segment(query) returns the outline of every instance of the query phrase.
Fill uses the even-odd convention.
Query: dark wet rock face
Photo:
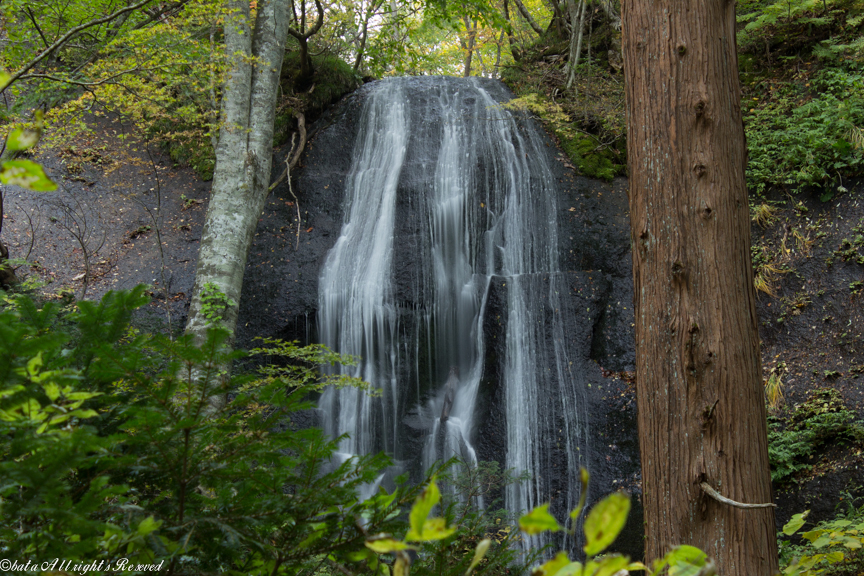
[[[603,375],[633,369],[633,329],[626,182],[600,183],[575,176],[552,141],[530,119],[497,117],[494,131],[474,117],[496,113],[493,103],[511,97],[501,83],[438,78],[400,79],[399,90],[409,124],[395,195],[392,259],[389,263],[392,307],[387,309],[396,327],[393,381],[411,383],[384,403],[373,423],[393,431],[370,434],[366,445],[392,452],[403,468],[419,477],[430,453],[461,454],[512,466],[513,419],[527,417],[512,410],[514,347],[535,347],[525,379],[536,381],[531,397],[539,415],[533,425],[533,479],[527,488],[502,494],[507,503],[538,504],[551,499],[554,512],[562,518],[579,493],[574,483],[580,464],[592,470],[591,500],[620,488],[639,490],[638,456],[634,404],[622,402],[628,384]],[[371,130],[368,110],[381,87],[373,82],[347,97],[313,126],[310,142],[293,179],[293,192],[283,183],[267,202],[249,258],[238,326],[238,346],[250,347],[253,335],[318,342],[321,316],[319,287],[327,258],[351,217],[348,186],[356,186],[358,134],[375,138],[392,128],[385,117]],[[464,250],[474,271],[468,284],[479,318],[464,345],[447,347],[442,325],[463,320],[442,314],[441,283],[436,283],[433,261],[450,258],[428,230],[436,225],[435,197],[447,144],[448,122],[466,126],[454,135],[472,143],[451,161],[472,185],[463,215],[479,231]],[[513,201],[505,192],[495,192],[497,182],[506,182],[512,170],[531,189],[522,208],[539,218],[525,229],[524,243],[535,243],[524,272],[514,274],[504,235],[487,240],[481,230],[492,230]],[[445,397],[444,384],[451,363],[459,367],[462,386],[470,386],[472,366],[477,366],[471,429],[462,437],[448,432],[464,420],[458,393],[445,422],[439,418]],[[619,541],[619,548],[635,556],[641,555],[641,514],[631,516],[631,538]],[[322,414],[322,423],[331,426],[351,401],[345,396],[323,401],[337,416]],[[494,132],[509,135],[518,154],[507,160],[507,147],[480,139]],[[513,323],[527,320],[533,339],[527,345],[513,334]],[[547,259],[541,254],[550,238],[555,242]],[[546,188],[552,191],[548,202],[536,199]],[[298,250],[296,221],[298,202],[301,216]],[[358,449],[356,443],[343,449],[351,454]]]

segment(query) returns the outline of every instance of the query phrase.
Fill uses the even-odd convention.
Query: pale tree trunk
[[[226,52],[232,60],[231,69],[223,94],[223,121],[216,150],[216,162],[210,199],[202,235],[192,299],[186,329],[199,343],[204,339],[207,327],[216,324],[233,332],[236,324],[245,265],[258,220],[265,203],[271,173],[273,130],[279,78],[287,33],[287,13],[284,0],[259,0],[254,32],[249,29],[249,1],[233,0],[229,2],[230,17],[226,18],[225,31]],[[220,319],[214,322],[202,309],[202,292],[207,284],[214,285],[229,304],[217,312]]]
[[[568,65],[569,69],[568,80],[566,85],[566,89],[570,89],[575,78],[576,67],[580,58],[586,8],[587,0],[581,0],[577,8],[574,0],[568,0],[571,27]]]
[[[745,177],[746,149],[742,122],[736,48],[735,3],[726,1],[624,0],[622,12],[627,116],[635,312],[637,389],[647,560],[659,557],[677,544],[701,547],[715,562],[720,575],[770,576],[778,570],[775,518],[773,507],[744,509],[715,501],[701,483],[738,503],[770,505],[772,498],[755,298],[750,257],[750,227]]]

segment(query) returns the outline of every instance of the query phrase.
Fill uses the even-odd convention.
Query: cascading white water
[[[333,438],[348,434],[340,443],[340,450],[349,454],[368,454],[380,449],[394,454],[396,442],[397,405],[395,364],[398,344],[396,338],[397,316],[392,299],[391,271],[393,255],[393,233],[397,184],[407,146],[409,124],[404,98],[398,82],[384,82],[365,109],[354,150],[354,164],[346,185],[349,213],[339,239],[329,254],[320,279],[319,298],[319,330],[322,341],[341,353],[361,357],[359,365],[351,369],[351,374],[386,390],[379,401],[354,388],[327,389],[319,404],[324,417],[324,428]],[[384,440],[379,444],[375,439],[379,436]]]
[[[505,467],[532,473],[532,480],[507,487],[504,507],[515,514],[556,497],[560,507],[572,508],[578,496],[577,470],[584,459],[585,421],[579,416],[581,385],[571,372],[559,302],[568,289],[559,270],[555,188],[546,146],[536,128],[521,115],[501,108],[498,100],[507,97],[496,83],[469,80],[418,78],[384,80],[367,90],[346,188],[346,215],[342,231],[323,268],[319,289],[319,331],[322,342],[339,352],[362,356],[360,366],[343,368],[382,389],[378,399],[353,389],[327,389],[319,404],[326,431],[334,437],[349,434],[339,445],[344,454],[363,454],[383,450],[416,467],[454,456],[476,464],[477,398],[487,361],[484,323],[490,291],[506,295],[506,323],[502,357],[498,359],[505,400]],[[394,250],[413,252],[401,261],[419,261],[422,272],[406,282],[394,260]],[[421,455],[408,447],[408,428],[423,435]],[[410,293],[414,301],[406,308],[397,293]],[[553,469],[566,478],[553,487]],[[525,546],[537,546],[544,542],[534,537]]]

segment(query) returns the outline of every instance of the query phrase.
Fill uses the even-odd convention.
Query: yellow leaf
[[[584,528],[586,543],[584,547],[585,553],[590,556],[596,555],[608,547],[617,537],[625,525],[630,508],[630,498],[619,492],[606,497],[593,507],[585,521]]]
[[[365,546],[377,553],[381,554],[394,552],[407,549],[417,549],[409,545],[390,536],[380,535],[379,536],[365,542]]]
[[[554,558],[535,568],[532,572],[532,576],[555,576],[561,569],[570,564],[570,561],[566,553],[562,551],[557,554]]]
[[[451,535],[456,531],[455,527],[447,528],[445,518],[436,517],[426,520],[423,526],[422,532],[418,533],[411,529],[406,536],[406,541],[431,541],[443,539]]]

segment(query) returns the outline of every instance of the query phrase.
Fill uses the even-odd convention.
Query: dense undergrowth
[[[864,4],[858,0],[743,1],[738,7],[740,30],[738,41],[743,94],[742,104],[748,147],[747,180],[751,192],[761,196],[767,189],[781,187],[793,192],[801,187],[833,185],[823,192],[827,201],[846,178],[864,173]],[[620,34],[600,9],[592,12],[588,25],[597,32],[587,39],[590,47],[585,63],[579,65],[574,86],[566,88],[565,66],[567,46],[552,27],[528,49],[521,60],[503,71],[502,78],[521,100],[530,99],[532,110],[546,122],[577,169],[586,176],[607,179],[626,173],[626,143],[623,75],[620,64]]]
[[[777,485],[789,481],[796,473],[812,469],[815,457],[825,447],[839,443],[859,444],[864,443],[864,423],[855,420],[855,414],[847,408],[839,393],[831,388],[821,388],[811,392],[807,401],[795,407],[787,418],[769,417],[769,458],[772,469],[772,479]]]
[[[358,573],[378,572],[379,556],[363,543],[377,532],[403,534],[407,529],[406,510],[424,488],[402,476],[391,491],[380,490],[364,501],[357,500],[358,489],[373,482],[391,462],[385,455],[359,456],[340,463],[334,456],[337,444],[317,429],[299,429],[290,423],[295,414],[311,407],[307,396],[325,385],[363,385],[350,379],[321,380],[317,365],[352,362],[316,346],[304,348],[272,341],[251,352],[268,360],[263,373],[227,375],[223,366],[247,354],[225,348],[226,332],[212,329],[202,347],[194,346],[189,337],[146,334],[129,325],[135,310],[148,302],[143,285],[129,292],[110,292],[99,302],[60,303],[4,294],[0,308],[0,494],[0,544],[6,558],[43,561],[52,558],[117,565],[124,558],[132,564],[156,564],[173,574],[304,574],[337,572],[347,566]],[[464,552],[490,532],[498,542],[475,569],[476,574],[507,573],[519,563],[509,543],[515,534],[499,532],[501,517],[464,505],[453,490],[439,509],[448,524],[458,525],[438,547],[438,551],[415,561],[415,574],[465,573]],[[474,472],[465,503],[513,479],[488,466]],[[211,400],[230,393],[224,408]]]
[[[844,179],[864,172],[864,106],[864,3],[855,0],[817,1],[804,0],[795,2],[745,3],[739,7],[739,45],[749,157],[747,177],[751,191],[760,194],[770,187],[784,187],[793,191],[802,186],[822,186],[833,182],[835,189],[827,188],[823,194],[827,201]]]

